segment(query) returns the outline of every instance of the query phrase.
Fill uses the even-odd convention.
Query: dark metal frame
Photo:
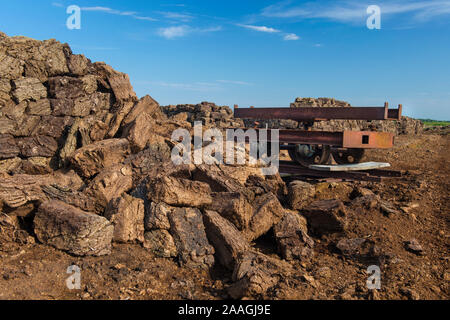
[[[399,105],[398,109],[389,109],[389,104],[386,102],[384,107],[313,107],[287,108],[239,108],[236,104],[234,107],[234,114],[235,118],[267,120],[276,119],[285,119],[297,121],[312,122],[316,121],[333,120],[400,120],[402,116],[402,105]]]
[[[299,121],[310,123],[315,121],[338,120],[365,120],[369,121],[378,120],[400,120],[402,116],[402,105],[398,105],[398,109],[389,109],[389,105],[386,101],[384,107],[334,107],[330,108],[316,107],[284,108],[239,108],[236,104],[234,107],[234,114],[235,118],[266,120],[281,119]],[[279,130],[279,140],[282,149],[288,149],[292,145],[300,144],[323,145],[327,145],[333,148],[381,149],[385,149],[393,147],[394,143],[394,135],[390,133],[367,131],[358,132],[354,131],[334,132],[289,130]],[[272,131],[268,129],[267,141],[271,141]],[[261,139],[259,132],[257,128],[259,141]]]
[[[286,130],[278,130],[278,141],[282,144],[289,144],[294,145],[299,144],[322,145],[327,145],[336,148],[348,148],[371,149],[385,149],[392,148],[394,144],[394,135],[390,133],[365,131],[359,132],[354,131],[334,132],[312,131]],[[272,136],[273,130],[269,129],[268,128],[266,136],[260,134],[260,131],[265,129],[255,129],[258,137],[258,141],[273,141]],[[282,149],[288,149],[288,147],[285,148],[281,146]]]

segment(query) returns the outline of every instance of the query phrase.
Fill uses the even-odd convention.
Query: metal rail
[[[253,119],[263,120],[280,119],[287,119],[297,121],[301,121],[310,122],[326,120],[400,120],[402,115],[402,105],[399,105],[398,109],[389,109],[389,104],[386,102],[384,107],[314,107],[287,108],[239,108],[236,104],[234,110],[234,118]]]

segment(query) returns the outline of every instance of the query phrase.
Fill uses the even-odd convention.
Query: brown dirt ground
[[[366,289],[367,267],[374,261],[361,261],[344,258],[335,248],[336,242],[344,236],[338,235],[316,238],[315,256],[309,261],[293,263],[297,274],[261,298],[271,299],[449,299],[449,203],[449,136],[434,134],[410,137],[404,136],[397,138],[395,149],[384,151],[370,151],[365,158],[376,161],[390,161],[393,169],[408,170],[404,178],[380,183],[344,183],[319,185],[318,199],[339,198],[348,203],[350,193],[356,184],[370,189],[400,209],[399,213],[386,216],[378,211],[364,210],[349,211],[350,226],[346,238],[361,237],[370,237],[385,254],[387,258],[379,262],[382,270],[382,290],[373,292]],[[0,299],[218,299],[227,298],[226,287],[231,284],[231,274],[218,267],[210,271],[192,270],[179,266],[176,261],[158,258],[138,245],[114,245],[111,256],[78,258],[35,242],[25,234],[16,232],[16,242],[0,240]],[[68,290],[65,284],[67,267],[74,264],[81,268],[82,290]],[[404,242],[416,238],[424,248],[425,254],[421,256],[405,251]],[[275,255],[275,246],[269,235],[258,241],[257,247],[266,254]],[[305,282],[304,273],[313,276]],[[9,231],[1,229],[0,235]]]

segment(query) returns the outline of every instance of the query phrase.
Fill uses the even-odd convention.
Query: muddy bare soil
[[[310,233],[315,242],[314,255],[309,261],[291,262],[295,270],[294,274],[264,295],[250,298],[279,299],[449,299],[449,211],[449,136],[434,133],[417,136],[402,136],[397,138],[395,149],[369,152],[365,158],[376,161],[390,161],[394,169],[406,171],[404,178],[380,183],[329,183],[316,186],[316,199],[341,199],[346,205],[350,206],[355,188],[362,187],[369,189],[392,205],[393,210],[384,211],[364,209],[348,211],[349,226],[345,235],[318,236]],[[104,257],[75,257],[45,245],[37,243],[32,236],[23,231],[1,228],[0,235],[0,299],[224,299],[229,298],[227,289],[232,283],[232,274],[217,265],[208,271],[183,267],[174,259],[158,258],[138,244],[113,245],[112,254]],[[379,254],[368,256],[346,256],[337,249],[337,243],[344,239],[365,238],[375,245]],[[376,264],[381,267],[381,290],[371,291],[366,288],[367,266]],[[270,256],[278,257],[272,232],[255,241],[255,247]],[[81,270],[81,290],[69,290],[66,285],[67,267],[77,265]],[[407,250],[407,242],[415,239],[421,250]]]

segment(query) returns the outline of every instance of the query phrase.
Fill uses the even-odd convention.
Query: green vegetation
[[[444,121],[428,119],[420,119],[424,124],[425,127],[429,127],[446,126],[450,126],[450,121]]]

